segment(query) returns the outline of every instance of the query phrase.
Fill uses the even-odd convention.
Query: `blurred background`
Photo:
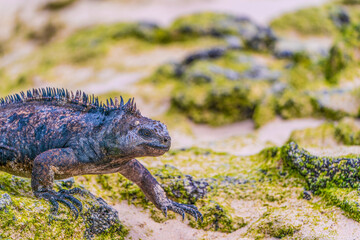
[[[31,88],[50,86],[84,91],[90,94],[99,95],[101,99],[122,95],[126,97],[135,97],[144,115],[165,120],[176,135],[173,146],[189,146],[202,141],[246,134],[271,122],[270,126],[263,131],[260,142],[250,145],[259,147],[234,150],[255,153],[262,149],[268,140],[278,144],[283,144],[293,128],[318,125],[320,119],[338,120],[345,116],[357,116],[359,107],[358,94],[356,39],[357,30],[353,23],[359,18],[357,1],[347,1],[301,0],[297,1],[275,0],[178,1],[156,0],[151,1],[41,0],[28,1],[24,0],[2,0],[0,12],[0,92],[2,96]],[[311,119],[283,123],[282,119],[307,118]],[[282,128],[283,124],[288,124],[289,128]]]
[[[168,125],[173,141],[173,155],[162,158],[162,162],[144,159],[146,165],[156,169],[165,162],[197,177],[239,176],[234,171],[242,172],[242,178],[259,180],[259,163],[249,156],[260,152],[267,147],[281,146],[293,140],[314,154],[335,156],[359,153],[360,135],[360,73],[359,69],[360,53],[360,0],[133,0],[0,0],[0,95],[4,96],[31,88],[56,87],[98,95],[102,101],[110,97],[134,97],[143,115],[160,120]],[[268,237],[272,239],[284,236],[296,236],[300,239],[341,239],[349,239],[357,235],[358,223],[345,217],[339,209],[319,210],[321,204],[308,205],[297,198],[304,195],[302,186],[285,181],[284,185],[263,187],[259,194],[247,191],[241,192],[249,198],[237,204],[224,203],[233,216],[242,217],[246,227],[238,223],[220,231],[229,233],[235,231],[233,235],[210,234],[209,238]],[[302,213],[282,210],[275,217],[282,228],[274,233],[264,227],[284,203],[293,202]],[[336,221],[327,215],[326,221],[331,223],[315,227],[317,220],[309,220],[309,215],[321,218],[324,211],[335,216]],[[190,236],[208,236],[186,226],[189,234],[177,239],[194,239]],[[225,153],[224,157],[203,154],[198,148]],[[140,227],[129,235],[149,239]],[[262,165],[261,169],[275,168],[283,163],[272,162]],[[281,195],[291,185],[294,195]],[[210,225],[206,230],[220,228]],[[343,209],[349,208],[339,200]],[[131,225],[131,220],[120,219]],[[330,193],[331,198],[340,193]],[[210,161],[206,167],[202,161]],[[202,157],[197,161],[199,151]]]

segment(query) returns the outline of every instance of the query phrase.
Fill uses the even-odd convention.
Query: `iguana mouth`
[[[153,148],[164,150],[168,150],[170,147],[169,145],[165,145],[153,143],[145,143],[145,145],[146,145]]]

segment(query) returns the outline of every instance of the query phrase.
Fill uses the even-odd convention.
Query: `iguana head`
[[[150,119],[141,115],[134,104],[129,103],[124,106],[123,111],[114,112],[112,118],[111,122],[105,137],[105,144],[109,154],[112,155],[117,155],[120,157],[128,157],[159,156],[165,153],[170,149],[171,141],[167,128],[164,124],[158,121]]]

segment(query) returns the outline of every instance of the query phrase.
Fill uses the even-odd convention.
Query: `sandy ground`
[[[281,146],[288,140],[292,131],[307,128],[316,127],[324,123],[324,120],[307,118],[309,119],[296,119],[286,120],[279,118],[277,118],[259,129],[255,129],[254,124],[251,120],[247,120],[219,127],[212,127],[207,125],[195,124],[191,124],[192,136],[184,134],[180,132],[173,132],[173,147],[178,148],[195,146],[211,148],[216,151],[226,152],[237,155],[245,156],[255,154],[259,152],[266,147],[271,146]]]

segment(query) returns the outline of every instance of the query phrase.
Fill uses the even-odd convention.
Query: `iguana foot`
[[[75,215],[75,219],[77,219],[79,214],[82,210],[82,204],[79,200],[69,194],[80,193],[81,189],[75,188],[70,190],[65,190],[63,189],[58,192],[51,190],[40,192],[35,192],[35,196],[39,198],[42,198],[49,201],[52,205],[52,207],[51,211],[54,215],[58,215],[59,204],[58,202],[62,203],[68,207],[74,214]]]
[[[169,210],[179,214],[183,216],[182,217],[183,221],[185,217],[185,213],[187,213],[194,217],[197,222],[200,218],[200,220],[203,221],[203,217],[201,213],[198,211],[197,207],[193,205],[183,204],[181,204],[170,200],[163,206],[161,208],[166,218],[167,216],[167,211]]]

